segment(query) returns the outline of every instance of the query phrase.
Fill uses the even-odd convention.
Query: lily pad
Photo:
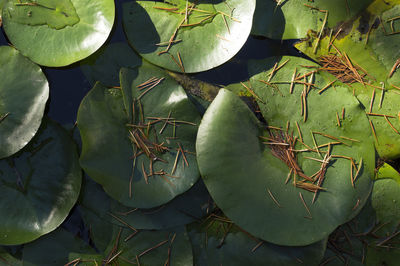
[[[0,85],[0,158],[8,157],[23,148],[35,135],[40,125],[49,93],[49,86],[47,80],[42,71],[39,67],[23,56],[14,48],[6,46],[0,46],[0,59],[1,65],[0,74],[1,78]]]
[[[347,84],[364,106],[371,122],[371,131],[375,137],[375,145],[380,158],[393,160],[400,157],[400,124],[399,115],[400,111],[398,103],[400,99],[400,73],[396,67],[399,56],[399,36],[396,31],[400,24],[396,18],[400,13],[400,5],[395,1],[384,2],[380,1],[375,1],[358,16],[347,22],[339,29],[335,29],[334,34],[338,33],[337,39],[332,39],[327,35],[322,35],[321,41],[315,34],[310,34],[307,39],[297,44],[297,48],[326,67],[332,66],[332,59],[343,61],[340,65],[348,70],[354,67],[359,78],[353,79],[347,74]],[[330,41],[335,47],[329,46]]]
[[[138,230],[127,224],[121,227],[109,222],[97,215],[87,209],[81,209],[86,226],[90,227],[90,237],[92,242],[103,257],[103,261],[107,264],[112,261],[120,265],[129,265],[133,264],[144,265],[162,265],[168,261],[170,262],[170,265],[191,265],[193,261],[192,251],[188,236],[184,227],[178,227],[167,230],[160,230],[156,231],[146,230]]]
[[[140,1],[125,3],[123,17],[124,27],[128,40],[140,55],[152,63],[173,71],[190,73],[204,71],[220,65],[232,58],[240,49],[246,41],[250,33],[256,0],[243,1],[237,0],[209,1],[203,0],[195,2],[191,1],[180,0],[173,3],[166,2]],[[171,41],[171,45],[167,44]]]
[[[211,211],[212,207],[210,197],[201,179],[190,189],[186,192],[178,196],[164,205],[151,209],[135,209],[129,208],[112,199],[105,193],[100,185],[86,178],[80,208],[87,212],[91,212],[97,215],[101,220],[105,220],[121,226],[125,225],[119,221],[122,220],[137,229],[165,229],[187,224],[201,218],[206,215],[207,211]]]
[[[374,183],[374,185],[371,198],[372,206],[376,213],[377,221],[386,225],[381,230],[380,234],[383,235],[387,233],[393,233],[396,229],[400,220],[400,173],[399,173],[389,165],[385,164],[384,166],[380,168],[377,174],[379,177]]]
[[[33,3],[33,6],[20,5],[18,0],[13,0],[7,2],[4,6],[2,13],[4,28],[6,34],[13,45],[24,55],[28,57],[33,61],[41,65],[56,67],[68,65],[80,60],[95,52],[107,39],[111,31],[114,22],[115,12],[114,0],[101,0],[97,1],[83,0],[65,0],[61,3],[68,3],[69,8],[68,12],[63,9],[67,6],[60,7],[60,0],[55,4],[44,1],[35,1],[46,6],[51,6],[51,8],[45,8]],[[22,3],[31,3],[29,1]],[[64,16],[68,13],[68,17]]]
[[[31,243],[25,245],[23,251],[23,261],[24,265],[65,265],[72,261],[71,265],[75,263],[82,263],[85,265],[97,265],[102,263],[102,256],[96,253],[96,251],[81,239],[77,238],[71,233],[62,228],[59,228],[53,232]]]
[[[284,0],[258,0],[253,22],[252,34],[259,35],[275,39],[298,39],[307,37],[307,32],[311,30],[315,32],[319,32],[324,24],[328,27],[332,28],[339,25],[353,17],[368,6],[374,0],[339,0],[335,1],[327,0],[312,1],[298,0],[292,0],[288,1]],[[325,20],[325,15],[327,19]]]
[[[195,265],[286,265],[297,265],[301,264],[310,265],[318,265],[324,256],[326,244],[326,239],[305,247],[297,247],[279,246],[257,239],[237,226],[227,219],[219,217],[208,217],[207,220],[192,224],[187,226],[194,253]]]
[[[81,69],[84,74],[91,84],[94,85],[96,81],[100,81],[103,85],[110,86],[119,86],[119,72],[122,67],[129,68],[133,68],[137,67],[141,65],[141,59],[132,49],[127,43],[121,42],[116,43],[112,43],[102,47],[95,53],[86,59],[81,62]]]
[[[38,134],[23,150],[11,157],[0,160],[0,179],[3,184],[0,188],[0,192],[3,196],[0,207],[0,244],[7,245],[15,245],[29,242],[52,231],[62,223],[77,200],[81,184],[81,170],[79,166],[77,151],[67,132],[51,120],[45,120]]]
[[[152,231],[144,230],[137,232],[133,237],[131,229],[124,228],[119,228],[114,227],[114,237],[105,253],[107,254],[107,258],[111,258],[113,254],[117,254],[121,252],[114,260],[120,265],[130,265],[134,264],[143,265],[163,265],[167,262],[167,265],[192,265],[193,261],[192,249],[190,243],[187,233],[184,227],[178,227],[168,231]],[[113,248],[117,247],[116,251],[112,252]]]
[[[359,212],[366,201],[372,187],[372,179],[375,161],[372,138],[368,131],[368,122],[358,101],[344,88],[335,86],[336,90],[327,91],[319,95],[315,88],[311,88],[307,97],[307,105],[308,117],[305,123],[300,111],[301,91],[305,89],[303,84],[299,84],[294,87],[293,94],[289,94],[290,80],[296,66],[300,76],[308,69],[300,66],[313,64],[305,59],[283,57],[280,64],[290,58],[290,62],[275,73],[271,81],[275,86],[269,87],[259,80],[268,81],[268,72],[253,76],[250,83],[246,83],[260,99],[258,103],[261,111],[271,129],[262,125],[239,98],[226,90],[221,91],[207,110],[200,126],[196,144],[199,168],[206,186],[216,203],[228,217],[245,230],[257,237],[276,244],[293,246],[306,245],[319,241],[328,236],[337,226],[350,220]],[[298,151],[294,156],[297,160],[297,170],[291,170],[303,174],[309,178],[323,168],[321,163],[327,160],[329,145],[331,158],[324,171],[324,180],[313,183],[323,186],[316,196],[315,187],[308,185],[298,176],[296,181],[292,178],[285,184],[290,169],[284,161],[286,156],[279,157],[280,149],[271,150],[274,144],[291,147],[289,135],[300,140],[291,148]],[[314,85],[318,87],[329,83],[315,73]],[[340,113],[343,107],[346,111],[340,127],[337,125],[336,112]],[[255,64],[257,66],[271,66],[276,61],[272,58]],[[240,84],[227,87],[234,91],[234,87],[244,87]],[[301,139],[295,123],[299,124]],[[353,183],[350,173],[351,169],[353,173]],[[291,124],[286,131],[288,120]],[[318,157],[317,144],[321,155]],[[241,195],[238,201],[237,194]]]
[[[106,193],[126,206],[141,208],[152,208],[165,203],[192,187],[199,177],[195,155],[195,139],[200,116],[182,88],[162,70],[148,64],[145,64],[137,70],[122,69],[121,74],[122,90],[116,89],[107,89],[98,83],[81,103],[78,114],[78,125],[82,138],[82,146],[81,165],[88,175],[103,186]],[[157,81],[147,83],[143,89],[139,90],[137,86],[153,78],[157,78]],[[142,141],[146,143],[146,147],[138,143]],[[136,107],[132,113],[132,103]],[[154,152],[148,152],[147,146]]]

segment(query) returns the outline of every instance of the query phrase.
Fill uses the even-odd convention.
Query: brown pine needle
[[[108,214],[118,221],[126,226],[135,232],[139,231],[133,227],[122,219],[115,215],[109,212],[108,213]]]
[[[346,137],[344,136],[340,136],[340,138],[348,140],[354,142],[360,142],[360,141],[355,139]]]
[[[182,154],[182,158],[183,158],[186,165],[187,166],[189,166],[189,164],[186,157],[184,150],[179,142],[178,141],[178,145],[180,150]]]
[[[251,251],[254,253],[264,242],[265,241],[261,241],[258,243],[257,244],[255,247],[253,247]]]
[[[330,45],[331,47],[334,41],[335,41],[337,37],[340,33],[342,30],[342,28],[339,28],[339,29],[335,34],[333,38],[329,43],[328,48],[329,51],[330,47]]]
[[[296,122],[296,125],[299,136],[300,141],[303,142],[302,134],[298,123],[296,120],[295,124]]]
[[[183,73],[185,73],[185,71],[183,67],[175,58],[172,54],[169,54],[171,58],[179,68],[180,68]]]
[[[185,70],[181,56],[179,52],[177,52],[177,55],[179,62],[180,67],[183,72],[184,74],[185,72]]]
[[[354,189],[354,182],[353,169],[353,165],[354,164],[350,163],[350,172],[351,184]]]
[[[399,132],[393,125],[389,120],[388,118],[389,116],[384,115],[384,117],[387,122],[394,131],[398,134],[400,134]]]
[[[309,218],[313,218],[312,217],[311,213],[305,201],[301,192],[299,192],[299,195],[302,202],[309,215]]]
[[[148,92],[153,88],[155,87],[165,79],[164,77],[159,79],[155,82],[149,87],[139,95],[137,99],[139,100]]]
[[[230,29],[226,20],[225,16],[223,14],[222,16],[223,20],[225,25],[228,32],[229,35],[230,33]]]
[[[171,173],[172,176],[175,172],[177,167],[177,163],[179,158],[180,149],[178,149],[177,152],[173,167]]]
[[[268,188],[267,190],[271,198],[274,202],[279,208],[283,208],[282,207],[276,199],[272,193]]]
[[[392,77],[395,71],[399,68],[400,64],[400,58],[398,59],[397,59],[392,68],[388,76],[390,78]]]
[[[290,170],[287,177],[285,181],[285,184],[287,184],[290,179],[291,175],[292,175],[293,169],[290,169]]]
[[[379,143],[377,137],[375,129],[372,121],[370,120],[369,119],[370,126],[374,137],[377,144]]]
[[[326,85],[322,89],[318,91],[318,94],[320,94],[330,87],[335,81],[336,83],[336,79],[330,82]]]
[[[365,113],[368,115],[373,116],[386,117],[393,118],[397,118],[394,116],[389,115],[374,113]]]
[[[342,141],[336,137],[320,132],[316,131],[311,131],[315,134],[318,134],[327,138],[329,138],[337,141],[347,146],[351,146],[347,144]]]
[[[253,90],[247,86],[242,82],[240,82],[242,86],[246,88],[253,96],[254,97],[258,100],[263,103],[266,103],[258,96],[257,96]]]
[[[151,77],[151,78],[144,82],[136,86],[139,90],[143,90],[144,88],[148,87],[149,84],[154,82],[158,80],[159,79],[155,77]]]
[[[385,83],[381,82],[382,86],[381,95],[380,94],[379,109],[383,108],[382,107],[382,106],[384,98],[384,93],[385,91],[384,84]]]
[[[328,17],[328,11],[325,11],[325,15],[321,29],[319,33],[314,47],[313,52],[315,54],[319,45],[319,43],[321,39],[322,34],[324,30]],[[322,12],[321,9],[320,11]]]
[[[356,210],[360,203],[360,199],[358,197],[356,204],[355,205],[352,209],[353,211]]]
[[[363,158],[361,158],[359,164],[359,165],[357,169],[355,176],[354,174],[353,182],[355,182],[358,176],[363,165]]]
[[[164,240],[152,247],[147,249],[138,255],[139,258],[144,255],[157,248],[167,243],[168,242],[170,241],[168,240]]]
[[[338,113],[339,112],[336,112],[337,126],[340,127],[341,127],[341,124],[340,119]]]
[[[142,170],[143,176],[145,180],[146,184],[149,184],[148,180],[148,176],[145,170],[144,166],[144,162],[142,160]]]
[[[322,156],[319,150],[315,137],[312,131],[310,131],[314,146],[317,151],[318,155],[322,158]]]
[[[292,76],[291,82],[289,90],[290,94],[294,93],[293,92],[294,86],[295,85],[294,83],[297,72],[297,67],[296,69],[295,67],[294,72]]]
[[[218,34],[216,34],[216,38],[217,37],[222,40],[229,42],[230,42],[230,40]]]
[[[171,111],[170,109],[167,119],[165,119],[165,121],[159,132],[159,134],[162,134],[166,127],[168,122],[171,117]]]

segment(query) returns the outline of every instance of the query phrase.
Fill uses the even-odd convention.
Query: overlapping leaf
[[[293,88],[293,94],[290,93],[290,80],[296,66],[298,77],[311,72],[307,66],[316,66],[309,61],[298,58],[285,58],[276,64],[281,66],[279,71],[274,71],[273,78],[268,82],[269,76],[265,71],[252,77],[249,83],[228,86],[228,89],[250,91],[257,96],[261,111],[269,126],[269,133],[257,120],[243,102],[226,90],[221,91],[207,111],[200,126],[196,145],[200,171],[207,187],[217,204],[227,216],[245,230],[258,237],[276,244],[287,245],[306,245],[323,239],[339,225],[353,218],[364,204],[371,190],[371,181],[375,162],[371,136],[368,130],[369,124],[359,103],[345,88],[336,86],[336,90],[328,90],[320,95],[316,92],[330,82],[315,73],[313,81],[307,76],[308,83],[298,79]],[[309,177],[320,176],[323,170],[323,179],[313,184],[324,187],[316,194],[308,191],[317,190],[307,181],[302,181],[301,172]],[[250,65],[253,74],[260,72],[260,67],[274,66],[274,58]],[[283,146],[295,150],[298,165],[294,166],[294,160],[285,161],[287,150],[275,148]],[[290,169],[298,174],[296,182],[293,178],[285,184]],[[297,138],[296,145],[290,144],[289,137]],[[309,90],[305,99],[301,96],[304,90]],[[301,100],[306,108],[301,115]],[[286,59],[291,59],[286,65],[282,64]],[[344,107],[345,114],[340,116]],[[267,87],[265,82],[273,85]],[[296,129],[297,122],[300,132]]]
[[[246,41],[251,29],[253,13],[255,8],[255,0],[244,1],[236,0],[210,1],[190,1],[180,0],[173,3],[167,2],[139,1],[124,4],[124,28],[129,41],[139,54],[152,63],[174,71],[190,73],[204,71],[225,63],[237,53]]]
[[[291,247],[274,245],[258,239],[252,236],[238,227],[226,218],[218,215],[211,215],[206,219],[188,226],[189,230],[189,234],[192,244],[194,253],[195,265],[255,265],[297,265],[301,263],[308,265],[318,265],[325,253],[326,239],[311,245],[302,247]]]
[[[187,224],[201,218],[206,215],[207,211],[211,211],[212,209],[209,195],[201,179],[189,190],[166,204],[152,209],[134,209],[126,207],[106,195],[101,186],[88,179],[85,182],[80,208],[85,210],[83,215],[88,215],[88,211],[96,215],[102,220],[106,220],[115,224],[123,226],[122,220],[137,229],[165,229]]]
[[[0,208],[0,243],[6,245],[14,245],[29,242],[57,228],[67,216],[78,197],[81,184],[81,170],[79,166],[76,148],[66,132],[54,122],[46,119],[38,134],[26,147],[14,156],[0,160],[0,179],[2,183],[0,190],[1,195]]]
[[[319,32],[324,25],[333,28],[356,15],[370,4],[374,0],[338,0],[334,1],[328,0],[309,1],[305,0],[277,0],[258,0],[253,22],[252,34],[259,35],[275,39],[296,39],[305,38],[308,31]]]
[[[39,67],[23,56],[16,50],[12,47],[2,46],[0,49],[0,62],[1,66],[0,73],[1,78],[0,85],[0,158],[7,157],[15,153],[25,146],[33,137],[36,133],[40,125],[44,111],[49,92],[49,86],[46,78]]]
[[[20,1],[8,0],[2,11],[2,17],[5,31],[10,41],[21,53],[40,65],[50,66],[55,67],[69,65],[86,57],[93,53],[105,42],[109,35],[114,22],[115,12],[114,0],[101,0],[97,1],[83,0],[65,0],[61,2],[69,4],[66,12],[66,5],[62,6],[60,1],[26,1],[19,3]]]
[[[399,54],[399,36],[397,30],[399,23],[397,17],[400,13],[400,7],[398,1],[375,1],[358,16],[353,18],[334,30],[332,37],[326,33],[330,31],[327,27],[320,37],[311,33],[305,41],[295,45],[302,51],[322,64],[325,70],[332,73],[337,67],[342,69],[335,74],[339,80],[346,80],[347,84],[364,106],[371,122],[371,131],[375,136],[375,143],[378,154],[385,159],[397,159],[400,155],[400,126],[399,111],[400,91],[399,87],[400,75],[397,71]]]
[[[78,126],[81,132],[83,147],[81,158],[81,165],[91,178],[102,185],[107,193],[112,197],[127,206],[143,208],[151,208],[165,203],[186,191],[196,182],[199,177],[195,155],[194,143],[200,118],[196,108],[191,104],[182,88],[162,70],[148,64],[145,64],[137,70],[122,69],[121,74],[121,81],[122,89],[108,89],[97,83],[81,104],[78,115]]]

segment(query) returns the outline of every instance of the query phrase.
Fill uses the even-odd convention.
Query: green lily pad
[[[261,80],[267,81],[267,72],[252,77],[251,84],[247,83],[260,98],[258,102],[261,111],[269,126],[280,127],[282,131],[270,128],[276,136],[284,132],[288,121],[291,123],[287,133],[300,138],[295,123],[299,123],[303,141],[309,148],[297,141],[294,150],[313,149],[313,152],[296,152],[299,169],[309,177],[321,169],[321,162],[313,160],[327,159],[327,146],[331,146],[331,159],[327,165],[322,186],[326,191],[320,191],[313,205],[314,193],[301,188],[302,182],[290,179],[289,184],[284,184],[289,172],[289,167],[280,158],[273,155],[270,146],[262,143],[274,138],[273,141],[287,145],[288,137],[280,140],[270,135],[240,99],[226,90],[221,91],[207,110],[199,129],[196,145],[199,168],[206,186],[216,203],[228,217],[245,230],[257,237],[276,244],[295,246],[311,244],[328,236],[337,226],[350,220],[359,212],[366,201],[372,187],[372,179],[375,161],[372,138],[369,134],[367,120],[359,102],[344,88],[336,86],[336,91],[328,90],[320,95],[312,87],[307,97],[308,119],[303,123],[304,118],[300,113],[300,94],[304,88],[302,83],[294,86],[293,94],[289,94],[290,80],[296,66],[300,76],[306,71],[301,65],[313,65],[309,60],[283,57],[280,63],[290,58],[289,63],[277,72],[271,80],[277,87],[267,87]],[[336,112],[340,112],[344,106],[346,111],[339,128],[336,124]],[[350,171],[353,170],[353,180],[356,171],[350,160],[340,156],[352,158],[359,171],[352,187]],[[315,73],[315,87],[329,83]],[[320,148],[321,158],[317,154],[311,134],[312,130],[317,145],[327,145]],[[263,66],[273,65],[274,58],[254,63]],[[237,85],[227,87],[233,90]],[[268,137],[264,141],[260,136]],[[303,205],[302,197],[307,207]]]
[[[7,245],[14,245],[28,242],[52,231],[62,223],[77,200],[81,184],[81,170],[79,166],[76,148],[69,136],[59,125],[47,119],[42,126],[37,136],[22,150],[14,156],[0,160],[0,179],[2,183],[0,192],[3,196],[0,207],[0,244]]]
[[[82,102],[78,112],[78,125],[82,138],[82,146],[81,165],[88,175],[103,186],[106,193],[126,206],[142,208],[152,208],[165,203],[192,187],[199,177],[195,155],[195,139],[200,117],[195,107],[191,104],[182,88],[162,70],[148,64],[145,64],[137,70],[122,69],[121,74],[122,90],[116,89],[106,89],[98,83]],[[147,145],[157,144],[164,149],[159,152],[152,152],[147,156],[138,147],[133,141],[142,141],[144,137]],[[162,78],[156,86],[149,91],[145,92],[148,88],[138,91],[137,86],[153,77]],[[132,102],[135,106],[134,116],[132,120]],[[153,123],[146,134],[149,122]],[[179,151],[181,146],[185,156]],[[149,155],[154,162],[150,164]],[[142,128],[145,132],[133,128]],[[150,174],[152,166],[153,175]]]
[[[17,0],[7,1],[2,11],[4,29],[11,43],[24,55],[28,57],[33,61],[41,65],[56,67],[68,65],[80,60],[95,52],[107,39],[111,31],[114,22],[115,12],[114,0],[101,0],[97,1],[83,0],[64,0],[63,3],[69,2],[75,10],[77,15],[69,16],[73,13],[72,9],[67,12],[69,21],[65,21],[65,10],[59,7],[61,1],[57,1],[56,10],[47,9],[37,6],[16,6]],[[46,1],[38,1],[48,6],[52,6],[53,9],[55,5]],[[20,22],[31,19],[35,21],[32,26],[27,22],[22,23]],[[47,12],[43,15],[41,12]]]
[[[71,266],[75,263],[79,263],[79,265],[97,265],[101,264],[102,260],[101,254],[96,254],[96,251],[81,239],[77,238],[71,233],[62,228],[59,228],[53,232],[31,243],[25,245],[23,251],[23,265],[65,265],[72,261]]]
[[[292,247],[275,245],[258,239],[252,236],[228,220],[225,221],[219,217],[209,218],[205,221],[188,225],[190,239],[192,243],[195,261],[195,265],[286,265],[297,265],[301,264],[308,265],[318,265],[324,256],[326,244],[326,239],[305,247]]]
[[[112,254],[118,254],[114,260],[119,265],[130,265],[134,264],[143,265],[163,265],[168,262],[169,265],[192,265],[193,261],[192,249],[190,243],[187,233],[184,227],[178,227],[168,231],[154,231],[144,230],[138,231],[133,237],[131,229],[121,228],[114,227],[114,236],[112,241],[104,254],[107,254],[106,258],[112,257]],[[116,251],[112,253],[113,247],[117,247]]]
[[[123,226],[120,219],[137,229],[165,229],[187,224],[203,217],[212,209],[210,205],[210,197],[201,179],[190,189],[186,192],[178,196],[164,205],[151,209],[135,209],[129,208],[112,199],[105,193],[100,185],[86,178],[80,208],[85,210],[85,212],[91,212],[99,216],[101,220],[106,220],[115,224]]]
[[[282,0],[258,0],[253,22],[253,27],[251,33],[255,35],[259,35],[275,39],[296,39],[305,38],[309,30],[319,32],[324,23],[325,15],[327,18],[325,26],[332,28],[353,17],[368,6],[374,0],[339,0],[335,1],[327,0],[320,0],[315,2],[302,0],[292,0],[288,1]]]
[[[172,229],[155,231],[147,230],[137,230],[130,225],[126,226],[127,224],[121,227],[109,222],[87,209],[81,209],[82,215],[86,226],[90,227],[90,238],[95,247],[99,250],[103,257],[103,261],[107,264],[112,261],[120,265],[130,265],[134,264],[147,265],[162,265],[169,260],[171,265],[192,265],[193,259],[191,247],[187,233],[184,227],[177,227]]]
[[[7,10],[9,17],[11,21],[22,24],[35,26],[40,25],[47,25],[52,28],[57,29],[61,29],[67,26],[72,26],[79,22],[79,18],[73,5],[70,0],[51,1],[45,0],[39,0],[33,1],[27,0],[23,2],[19,0],[13,0],[11,5],[9,5]]]
[[[256,0],[242,1],[238,0],[208,1],[204,0],[195,2],[191,1],[180,0],[173,3],[163,3],[151,1],[140,1],[125,3],[123,17],[124,27],[128,40],[140,55],[152,63],[173,71],[190,73],[204,71],[220,65],[232,58],[240,49],[248,38],[252,24],[252,19],[255,8]],[[168,41],[173,41],[169,48]]]
[[[40,68],[22,55],[18,51],[11,47],[5,46],[0,46],[0,59],[1,65],[0,74],[1,78],[0,85],[0,158],[8,157],[23,148],[33,137],[36,133],[40,125],[49,93],[49,86],[46,78]]]
[[[395,181],[400,184],[400,174],[397,170],[387,163],[384,163],[378,170],[375,177],[376,180],[389,178]]]
[[[361,15],[345,23],[341,28],[341,32],[333,42],[338,52],[332,46],[329,50],[329,43],[332,41],[328,35],[323,35],[316,50],[314,49],[319,38],[314,34],[310,34],[306,40],[297,44],[296,47],[315,60],[320,61],[324,58],[326,64],[326,59],[334,54],[343,61],[345,55],[363,78],[363,82],[357,82],[349,84],[350,88],[365,107],[365,111],[369,114],[369,118],[371,122],[371,132],[374,130],[376,150],[381,158],[392,160],[400,157],[400,124],[398,103],[400,99],[400,91],[399,87],[400,77],[400,72],[396,70],[396,61],[399,57],[399,36],[396,31],[400,24],[395,18],[400,14],[400,5],[395,1],[375,1],[363,11]],[[338,32],[338,28],[334,33]]]
[[[121,42],[117,43],[112,43],[102,47],[95,53],[86,59],[81,62],[81,69],[84,74],[91,84],[94,85],[96,81],[100,81],[103,84],[107,86],[119,86],[119,72],[122,67],[131,68],[137,67],[141,65],[141,59],[132,49],[127,43]]]
[[[379,234],[383,235],[387,233],[393,233],[396,229],[400,220],[400,173],[398,172],[389,165],[385,163],[379,170],[377,174],[378,178],[374,183],[374,185],[371,198],[372,206],[376,213],[377,221],[386,225],[384,227]]]

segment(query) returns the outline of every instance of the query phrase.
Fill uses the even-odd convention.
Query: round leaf
[[[23,148],[33,137],[36,133],[40,125],[49,93],[49,86],[46,78],[40,68],[29,60],[21,55],[18,51],[11,47],[5,46],[0,46],[0,62],[1,66],[0,73],[0,108],[0,158],[8,157]]]
[[[193,261],[191,246],[185,228],[183,227],[178,227],[168,230],[160,230],[156,231],[144,230],[137,230],[130,226],[119,227],[98,216],[92,212],[85,209],[81,209],[86,226],[91,228],[90,235],[92,243],[102,255],[106,264],[111,260],[119,265],[130,265],[134,264],[147,265],[163,265],[167,260],[172,265],[191,265]]]
[[[233,224],[224,222],[215,218],[209,218],[200,224],[195,224],[189,225],[189,234],[193,248],[195,260],[195,265],[277,265],[298,265],[302,263],[306,265],[318,265],[324,255],[326,246],[326,239],[305,247],[292,247],[275,245],[258,239],[250,235],[242,229]],[[223,230],[220,228],[228,228]]]
[[[192,265],[193,261],[193,255],[188,235],[184,227],[178,227],[168,231],[155,231],[141,230],[132,236],[133,232],[131,230],[124,228],[118,228],[114,227],[114,232],[113,239],[110,244],[105,253],[109,257],[113,248],[117,245],[120,252],[122,250],[121,255],[117,256],[115,260],[120,265],[130,265],[134,264],[143,265],[163,265],[167,262],[167,265]],[[125,260],[129,258],[129,262]]]
[[[350,173],[351,161],[343,158],[331,158],[325,172],[323,181],[320,185],[327,190],[319,192],[314,203],[312,203],[315,194],[300,187],[302,178],[298,176],[295,182],[293,178],[285,185],[289,170],[288,164],[272,154],[270,146],[262,144],[262,136],[270,138],[265,130],[243,102],[236,96],[226,90],[221,90],[206,112],[199,129],[196,145],[199,168],[206,185],[216,203],[228,217],[245,230],[257,237],[276,244],[293,246],[306,245],[319,241],[326,237],[339,225],[353,218],[364,204],[371,190],[371,178],[374,167],[374,157],[371,137],[367,133],[368,123],[358,102],[345,89],[337,87],[337,95],[329,97],[331,112],[325,106],[321,108],[328,99],[328,94],[319,95],[311,91],[308,97],[310,115],[306,123],[300,122],[303,140],[308,146],[313,147],[310,131],[323,132],[330,136],[342,136],[361,139],[362,143],[332,144],[330,154],[351,157],[360,170],[352,188]],[[302,120],[299,106],[300,92],[298,86],[292,96],[289,92],[289,87],[279,87],[280,94],[274,89],[257,86],[256,81],[266,76],[255,76],[251,85],[256,93],[268,104],[259,103],[264,117],[271,126],[284,128],[290,120],[289,134],[297,132],[295,122]],[[321,168],[321,162],[303,157],[312,157],[321,161],[325,156],[318,157],[315,149],[309,148],[316,152],[297,153],[298,165],[305,175],[310,176]],[[346,105],[346,119],[341,128],[335,126],[333,109],[341,110]],[[317,145],[327,144],[333,141],[323,136],[315,134]],[[290,77],[295,69],[289,68],[290,75],[278,72],[275,77]],[[301,150],[305,146],[298,141],[295,150]],[[320,147],[321,154],[327,154],[326,148]],[[316,109],[325,111],[317,113]],[[269,65],[265,61],[261,65]],[[358,121],[357,125],[350,121]]]
[[[253,22],[252,34],[259,35],[275,39],[296,39],[305,38],[310,30],[320,33],[322,26],[333,28],[339,25],[342,26],[341,23],[353,17],[368,6],[374,0],[339,0],[335,1],[327,0],[321,0],[314,2],[316,3],[302,0],[279,1],[271,0],[258,0],[256,12],[255,11]]]
[[[223,64],[235,55],[240,49],[248,38],[251,29],[253,13],[255,9],[255,0],[243,1],[238,0],[208,1],[198,1],[194,4],[190,1],[180,0],[174,4],[149,1],[141,1],[125,3],[123,17],[124,27],[128,40],[140,55],[150,62],[170,70],[189,73],[204,71]],[[169,48],[168,41],[172,41]]]
[[[165,203],[189,189],[199,178],[196,159],[194,155],[195,138],[200,117],[195,107],[191,104],[182,88],[171,78],[161,70],[149,65],[143,65],[139,71],[124,69],[121,74],[123,91],[114,89],[109,90],[98,84],[92,90],[81,103],[78,114],[78,125],[82,138],[82,146],[81,165],[91,178],[102,185],[106,193],[126,206],[142,208],[151,208]],[[160,153],[150,153],[152,164],[146,155],[147,149],[135,144],[133,138],[137,141],[146,143],[145,148],[157,144],[169,148]],[[162,78],[157,85],[146,92],[148,88],[139,90],[135,87],[153,77]],[[152,123],[147,134],[148,122]],[[132,102],[136,108],[132,111]],[[184,152],[178,152],[181,148]]]
[[[39,1],[43,4],[39,6],[28,6],[30,10],[24,10],[28,7],[25,5],[18,5],[19,1],[15,0],[11,0],[6,3],[2,11],[3,19],[4,29],[9,39],[16,48],[24,55],[28,57],[33,61],[41,65],[56,67],[68,65],[80,60],[95,52],[107,39],[111,31],[114,22],[115,10],[114,1],[110,0],[101,0],[97,1],[83,0],[63,0],[73,6],[76,16],[70,7],[70,9],[67,13],[77,17],[73,22],[63,22],[53,16],[59,10],[64,10],[60,6],[61,2],[57,1],[55,7],[50,5],[49,1],[45,2]],[[53,12],[39,17],[40,18],[45,18],[46,21],[30,23],[21,23],[20,17],[32,19],[36,20],[35,15],[39,8],[40,12],[45,10]],[[15,9],[22,9],[27,13],[18,12],[13,16]],[[65,17],[65,11],[63,11],[61,17]]]
[[[38,134],[25,148],[15,155],[0,161],[0,179],[3,184],[0,188],[2,199],[0,203],[0,244],[9,245],[14,245],[28,242],[48,233],[58,227],[66,217],[78,198],[81,184],[81,170],[79,166],[76,148],[66,131],[50,120],[46,120]]]
[[[84,187],[81,203],[81,208],[87,212],[91,212],[99,216],[100,220],[105,220],[123,226],[124,224],[120,222],[120,219],[137,229],[164,229],[187,224],[203,217],[211,209],[210,204],[210,197],[201,179],[190,189],[186,192],[178,196],[164,205],[151,209],[135,209],[129,208],[112,199],[105,193],[100,185],[87,178]]]
[[[333,40],[327,35],[320,38],[315,34],[310,34],[306,41],[300,42],[295,46],[304,53],[327,67],[335,66],[320,59],[335,56],[343,62],[347,61],[356,68],[363,81],[353,79],[353,82],[348,82],[357,97],[364,106],[371,122],[371,130],[374,135],[376,150],[381,158],[392,160],[400,157],[400,126],[398,102],[400,101],[399,90],[400,73],[398,69],[399,47],[399,36],[396,31],[400,24],[396,18],[400,10],[400,5],[395,1],[384,2],[380,1],[375,1],[358,16],[348,21],[333,34],[340,33],[333,43],[335,49],[328,45]],[[354,73],[351,66],[346,67],[345,64],[339,64],[339,69],[344,67],[348,73]],[[342,71],[338,71],[337,78],[339,78]]]

